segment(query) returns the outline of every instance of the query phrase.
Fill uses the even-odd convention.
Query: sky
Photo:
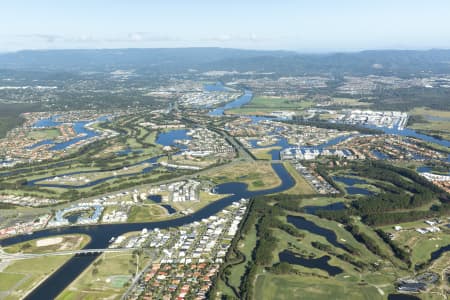
[[[273,1],[261,0],[110,0],[0,0],[0,53],[25,49],[133,48],[178,47],[219,47],[253,49],[290,50],[305,52],[357,51],[371,49],[417,49],[450,48],[450,1],[444,0],[280,0]]]

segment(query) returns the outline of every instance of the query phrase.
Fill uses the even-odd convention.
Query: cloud
[[[215,35],[194,36],[194,35],[181,37],[174,35],[149,32],[129,32],[113,34],[91,34],[89,33],[77,35],[43,34],[43,33],[12,35],[0,35],[0,38],[8,48],[3,48],[12,51],[24,49],[49,49],[72,48],[115,48],[138,47],[197,47],[208,46],[231,47],[244,47],[248,48],[259,47],[264,43],[276,41],[276,38],[264,37],[259,36],[254,33],[240,34],[223,33]]]
[[[127,36],[131,39],[129,40],[136,41],[141,41],[145,38],[144,37],[141,33],[131,33]]]
[[[110,35],[99,35],[97,36],[89,34],[85,34],[72,36],[66,35],[38,34],[16,35],[15,38],[25,41],[25,40],[38,41],[50,44],[60,42],[90,43],[97,42],[105,43],[125,42],[133,43],[154,42],[216,42],[255,41],[269,40],[266,38],[262,39],[253,33],[246,35],[236,35],[225,33],[220,35],[188,38],[182,38],[175,36],[157,34],[149,32],[131,32],[129,33]]]
[[[64,37],[60,35],[46,34],[23,34],[19,35],[13,36],[20,40],[34,40],[43,41],[47,43],[55,43],[55,42],[64,40]]]
[[[271,38],[266,37],[262,38],[258,36],[254,33],[250,33],[250,34],[245,35],[223,34],[215,36],[209,36],[201,38],[200,41],[209,42],[256,42],[272,40]]]
[[[175,36],[157,34],[149,32],[133,32],[123,35],[116,35],[118,36],[108,38],[107,41],[120,42],[165,42],[178,41],[183,40]]]

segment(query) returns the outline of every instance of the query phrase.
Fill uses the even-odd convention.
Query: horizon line
[[[270,52],[280,52],[293,53],[303,55],[312,55],[316,54],[321,55],[331,54],[350,53],[374,52],[399,51],[423,52],[432,51],[449,51],[450,48],[431,47],[429,48],[400,48],[393,47],[379,48],[344,49],[339,50],[325,49],[308,50],[302,49],[295,50],[291,49],[281,49],[279,48],[269,49],[242,48],[236,47],[201,46],[194,46],[192,47],[101,47],[97,48],[93,47],[79,48],[28,48],[13,50],[0,50],[0,55],[24,52],[69,51],[89,51],[94,50],[94,51],[117,50],[153,50],[160,49],[158,50],[181,49],[213,49],[234,50],[247,51]]]

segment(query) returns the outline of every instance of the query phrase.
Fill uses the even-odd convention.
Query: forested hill
[[[288,75],[317,74],[328,73],[338,75],[354,75],[358,76],[365,75],[399,76],[404,77],[434,74],[448,74],[450,71],[450,50],[408,51],[385,50],[381,51],[367,51],[351,53],[315,54],[299,54],[283,56],[271,56],[269,55],[244,58],[237,57],[215,62],[213,67],[223,70],[236,70],[241,72],[250,70],[264,72],[276,72]]]
[[[0,55],[0,68],[28,69],[93,70],[97,70],[101,71],[119,69],[150,69],[162,71],[171,71],[178,72],[197,67],[203,64],[210,64],[213,66],[215,62],[230,59],[248,59],[254,57],[261,57],[267,55],[270,57],[289,56],[296,55],[293,52],[245,50],[218,48],[156,48],[152,49],[110,49],[88,50],[62,50],[22,51],[11,53],[7,53]]]
[[[7,69],[31,69],[97,71],[107,71],[121,69],[135,69],[144,71],[169,73],[176,72],[185,72],[192,68],[200,71],[221,70],[244,72],[274,72],[281,75],[296,75],[326,73],[330,73],[338,75],[363,75],[374,74],[378,75],[415,76],[422,74],[435,74],[450,73],[450,50],[406,51],[388,50],[355,52],[350,53],[314,54],[302,54],[289,51],[269,51],[247,50],[216,48],[163,48],[159,49],[115,49],[93,50],[64,50],[22,51],[0,55],[0,68]]]

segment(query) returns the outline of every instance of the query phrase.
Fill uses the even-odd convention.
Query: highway
[[[43,253],[7,253],[0,249],[0,260],[17,260],[33,258],[42,257],[52,256],[75,255],[90,254],[101,253],[124,252],[131,251],[139,248],[105,248],[103,249],[88,249],[72,250],[62,251]]]

